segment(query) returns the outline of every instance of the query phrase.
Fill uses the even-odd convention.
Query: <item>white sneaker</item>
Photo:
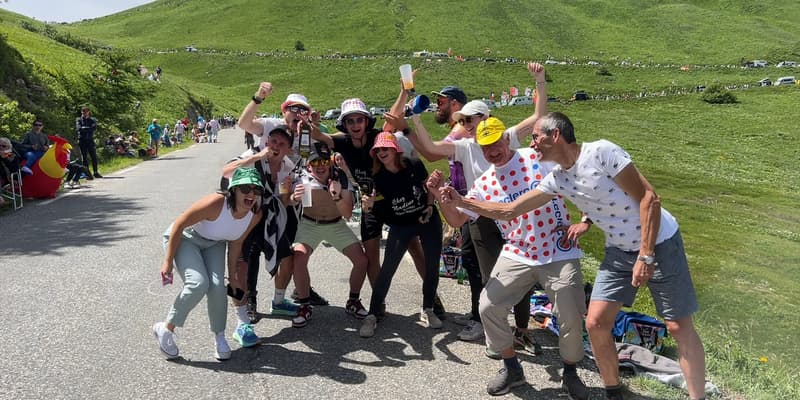
[[[154,334],[158,342],[160,351],[165,355],[167,359],[172,359],[177,358],[179,354],[179,350],[176,343],[176,335],[172,332],[168,330],[164,322],[155,323],[152,328]]]
[[[467,313],[462,315],[458,315],[452,318],[453,322],[459,325],[464,326],[468,326],[471,321],[473,321],[472,318],[472,314],[473,313],[469,312]]]
[[[473,320],[470,320],[466,326],[458,335],[458,339],[465,341],[476,341],[484,336],[484,331],[481,323]]]
[[[225,333],[224,331],[215,335],[215,352],[214,357],[218,360],[227,360],[231,358],[232,352],[230,347],[225,337]]]
[[[438,329],[442,327],[442,322],[436,315],[433,311],[433,308],[426,309],[422,309],[420,313],[420,321],[422,322],[423,326],[428,327],[434,329]]]
[[[364,338],[373,337],[377,324],[377,319],[374,314],[370,314],[363,319],[362,325],[359,331],[359,335]]]

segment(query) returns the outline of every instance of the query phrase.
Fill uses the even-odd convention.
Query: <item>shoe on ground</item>
[[[330,305],[328,301],[317,293],[312,286],[309,293],[310,304],[314,306],[325,306]],[[295,301],[299,298],[297,291],[295,290],[291,296]]]
[[[486,347],[484,352],[485,356],[491,359],[496,360],[502,360],[502,357],[500,353],[492,350],[487,347]]]
[[[95,172],[93,176],[95,178],[103,178],[103,177],[100,173],[96,172]]]
[[[165,322],[159,322],[154,324],[152,328],[154,334],[158,342],[161,353],[165,355],[167,359],[173,359],[178,357],[179,351],[176,341],[176,335],[167,328]]]
[[[378,321],[382,320],[386,315],[386,304],[382,303],[374,313]]]
[[[257,345],[259,342],[259,338],[255,333],[251,324],[246,324],[240,323],[237,327],[233,335],[234,340],[242,347],[251,347]]]
[[[516,369],[516,368],[509,369],[505,368],[501,368],[495,377],[490,380],[487,386],[487,392],[489,395],[496,396],[502,395],[508,393],[512,388],[524,385],[526,384],[523,368]]]
[[[470,321],[473,321],[472,316],[473,316],[471,312],[462,315],[458,315],[452,318],[453,322],[457,324],[457,325],[466,326],[468,325]]]
[[[91,174],[85,173],[87,174],[84,174],[85,179],[89,180],[93,180],[94,178]]]
[[[312,315],[312,311],[313,307],[308,304],[299,305],[296,316],[292,320],[292,326],[296,328],[301,328],[306,326],[310,320]]]
[[[368,315],[368,311],[364,307],[360,299],[349,299],[346,304],[345,309],[346,313],[351,315],[358,319],[364,319]]]
[[[575,373],[569,373],[563,375],[562,380],[562,388],[566,391],[568,395],[571,400],[587,400],[589,397],[589,392],[584,383],[580,380],[579,376]]]
[[[215,359],[222,361],[223,360],[227,360],[231,358],[232,352],[227,340],[223,331],[215,335],[215,351],[214,355]]]
[[[294,316],[297,314],[298,306],[291,302],[286,299],[283,299],[283,302],[276,304],[273,300],[272,305],[271,314],[274,315]]]
[[[445,319],[445,315],[446,311],[444,306],[438,294],[434,297],[433,310],[436,316],[440,319]]]
[[[360,337],[364,338],[368,338],[374,335],[377,324],[377,320],[376,316],[371,314],[367,316],[363,319],[362,325],[359,330]]]
[[[532,337],[530,333],[525,332],[521,332],[515,329],[514,338],[514,346],[515,350],[522,350],[526,351],[531,354],[537,355],[541,355],[543,352],[542,346]]]
[[[476,341],[484,337],[484,331],[483,327],[481,323],[476,321],[470,320],[463,330],[458,334],[458,338],[463,341]]]
[[[442,327],[442,322],[437,316],[432,307],[427,309],[422,309],[420,313],[420,321],[422,322],[423,326],[434,329],[438,329]]]

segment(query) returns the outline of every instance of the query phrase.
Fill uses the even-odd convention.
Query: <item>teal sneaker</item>
[[[274,315],[278,315],[291,316],[293,317],[297,315],[298,305],[291,302],[286,299],[283,299],[282,303],[275,304],[273,300],[271,303],[272,307],[271,314]]]
[[[241,347],[250,347],[254,346],[258,344],[260,339],[254,332],[252,325],[240,323],[237,327],[233,335],[234,340],[239,343]]]

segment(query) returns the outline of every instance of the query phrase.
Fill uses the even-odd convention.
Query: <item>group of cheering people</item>
[[[562,387],[572,398],[585,399],[590,395],[575,368],[584,355],[582,336],[584,321],[608,399],[624,398],[611,329],[620,307],[632,305],[639,286],[648,285],[658,311],[678,345],[679,360],[691,399],[704,399],[705,370],[703,346],[691,319],[698,306],[677,221],[661,204],[656,192],[620,146],[605,140],[577,144],[572,122],[564,113],[548,112],[544,67],[536,62],[526,65],[536,85],[535,113],[508,129],[481,101],[470,101],[460,88],[449,85],[436,93],[436,122],[452,127],[444,140],[433,141],[418,116],[403,117],[409,94],[402,89],[381,128],[360,99],[346,99],[334,134],[320,132],[320,118],[303,95],[290,94],[281,105],[283,118],[256,118],[257,107],[272,93],[272,84],[263,81],[239,118],[241,128],[258,136],[262,141],[223,167],[222,189],[192,204],[164,233],[166,255],[160,273],[169,282],[176,267],[185,285],[163,321],[152,326],[161,351],[168,359],[179,356],[173,329],[182,326],[190,310],[206,295],[211,329],[216,338],[215,357],[224,361],[232,356],[225,334],[227,296],[232,296],[239,324],[232,336],[244,348],[260,342],[252,327],[258,320],[256,286],[262,253],[275,285],[271,313],[289,315],[295,328],[309,324],[315,303],[327,303],[311,289],[308,262],[313,250],[325,239],[352,262],[345,312],[363,321],[358,335],[371,338],[386,313],[385,298],[403,255],[408,250],[423,281],[420,322],[431,329],[441,329],[444,310],[437,295],[442,237],[442,216],[462,233],[462,260],[471,288],[471,311],[452,320],[464,326],[458,337],[471,342],[485,337],[485,355],[502,361],[503,366],[487,385],[489,395],[501,395],[526,382],[516,350],[539,354],[541,348],[528,333],[530,289],[541,284],[552,303],[559,330],[559,351],[563,362]],[[578,238],[594,225],[605,233],[606,253],[597,275],[587,310]],[[343,220],[350,217],[359,193],[362,209],[360,241]],[[431,161],[447,158],[451,169],[448,180],[440,170],[429,172],[413,152]],[[298,138],[302,130],[310,135],[313,150],[302,159]],[[373,289],[367,309],[363,306],[359,294],[366,278]],[[564,201],[570,201],[583,212],[574,224]],[[384,224],[389,227],[382,263],[379,248]],[[291,279],[295,285],[295,303],[284,298]],[[513,307],[516,325],[510,328],[507,315]],[[225,264],[229,286],[225,285]]]

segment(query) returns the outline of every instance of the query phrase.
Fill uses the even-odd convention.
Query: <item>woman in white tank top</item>
[[[260,219],[260,207],[263,188],[259,174],[255,168],[240,167],[234,171],[228,190],[210,194],[197,201],[177,218],[164,234],[164,243],[166,255],[160,270],[163,285],[172,283],[173,266],[184,283],[182,292],[177,296],[164,321],[153,324],[153,331],[158,341],[161,352],[169,359],[179,357],[174,329],[183,325],[190,311],[206,296],[211,330],[215,337],[215,359],[224,360],[231,358],[231,350],[225,337],[227,306],[225,282],[225,253],[228,246],[228,260],[238,260],[244,240]],[[232,290],[240,290],[242,286],[236,274],[235,261],[227,266]]]

